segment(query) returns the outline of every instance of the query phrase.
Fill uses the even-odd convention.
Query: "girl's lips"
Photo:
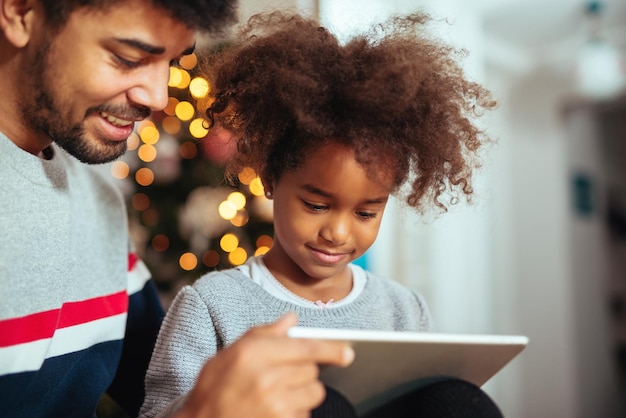
[[[342,262],[347,256],[348,258],[348,253],[333,253],[321,250],[311,247],[309,247],[314,257],[320,262],[324,264],[336,264]]]

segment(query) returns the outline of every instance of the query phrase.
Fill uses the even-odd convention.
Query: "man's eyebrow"
[[[116,38],[116,41],[127,45],[145,52],[152,55],[157,55],[161,54],[165,52],[165,48],[160,46],[155,46],[135,39],[123,38]],[[188,55],[192,53],[195,49],[195,43],[189,47],[180,54],[182,55]]]

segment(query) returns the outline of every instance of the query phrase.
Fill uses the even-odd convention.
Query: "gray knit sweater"
[[[207,274],[193,284],[182,289],[169,309],[161,329],[146,378],[146,398],[140,414],[143,417],[168,416],[178,410],[184,400],[184,396],[192,387],[200,370],[207,359],[215,355],[217,351],[232,343],[251,327],[275,321],[284,314],[291,311],[298,315],[300,326],[351,329],[370,329],[426,332],[431,330],[431,320],[426,304],[421,296],[395,282],[367,273],[367,283],[361,295],[352,304],[326,309],[302,307],[276,298],[266,292],[249,278],[235,269]]]

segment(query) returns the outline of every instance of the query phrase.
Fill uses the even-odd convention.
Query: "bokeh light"
[[[191,103],[187,101],[181,101],[176,105],[175,109],[175,113],[178,118],[183,121],[188,121],[193,118],[195,113],[195,109]]]
[[[135,193],[131,198],[131,204],[134,209],[138,211],[143,211],[147,209],[150,205],[150,198],[144,193]]]
[[[127,150],[131,151],[137,149],[141,141],[137,133],[134,132],[128,137],[127,142]]]
[[[197,267],[198,263],[197,257],[192,253],[188,252],[182,254],[179,259],[179,264],[182,269],[187,271],[191,271]]]
[[[266,254],[269,250],[271,248],[264,246],[260,246],[262,247],[258,247],[255,251],[255,256],[258,256]]]
[[[249,185],[252,180],[256,177],[257,177],[255,170],[250,167],[244,167],[238,176],[240,182],[245,185]]]
[[[184,89],[188,87],[191,80],[191,76],[190,76],[189,72],[183,69],[180,69],[181,80],[173,87],[177,87],[179,89]]]
[[[246,198],[244,194],[238,191],[237,191],[230,193],[227,198],[228,201],[232,202],[237,210],[240,210],[244,208],[246,204]]]
[[[198,148],[196,144],[194,142],[190,141],[186,141],[179,145],[179,153],[183,159],[191,159],[195,158],[198,152]]]
[[[141,146],[140,146],[138,150],[138,156],[142,161],[146,162],[150,162],[154,161],[157,155],[157,148],[150,144],[145,144]]]
[[[189,127],[189,131],[192,136],[199,139],[204,137],[208,134],[208,130],[205,125],[205,120],[202,118],[196,118],[190,123]]]
[[[179,62],[179,66],[187,70],[190,70],[194,68],[197,64],[198,63],[198,59],[195,53],[191,53],[180,58]]]
[[[181,82],[183,78],[182,71],[180,68],[174,67],[170,67],[170,74],[168,82],[168,86],[171,87],[177,87]]]
[[[237,248],[239,244],[239,240],[236,235],[235,235],[231,233],[226,233],[220,240],[220,248],[225,251],[229,253],[233,251]]]
[[[207,266],[208,267],[215,267],[219,264],[220,260],[220,255],[217,251],[213,250],[208,250],[203,254],[202,259],[203,264]]]
[[[130,172],[130,168],[126,162],[122,161],[115,161],[111,166],[111,173],[115,178],[119,179],[123,179],[127,178]]]
[[[245,226],[248,222],[249,220],[249,216],[248,212],[244,209],[242,209],[237,211],[236,215],[230,220],[231,224],[237,227],[241,227]]]
[[[257,238],[256,242],[256,246],[260,248],[261,247],[266,247],[271,248],[273,245],[273,239],[271,236],[267,235],[262,235]]]
[[[238,266],[243,264],[246,262],[248,255],[244,248],[238,247],[228,254],[228,259],[230,263],[234,266]]]
[[[160,219],[158,211],[152,208],[148,208],[148,209],[142,212],[141,215],[141,219],[144,225],[149,227],[157,225]]]
[[[259,177],[255,177],[249,184],[249,189],[252,194],[256,196],[263,196],[264,194],[264,188],[260,178]]]
[[[138,170],[135,174],[135,179],[138,184],[142,186],[148,186],[153,183],[154,179],[154,173],[149,168],[143,167]]]
[[[226,220],[230,220],[234,218],[235,217],[237,213],[237,209],[234,203],[230,201],[227,200],[222,202],[219,205],[218,210],[220,217]]]
[[[169,247],[169,239],[166,235],[162,234],[158,234],[153,237],[153,238],[151,242],[153,249],[159,252],[161,252],[166,251]]]
[[[195,77],[190,81],[189,90],[192,96],[196,99],[202,98],[207,96],[210,90],[208,81],[201,77]]]
[[[171,116],[175,115],[175,108],[179,101],[176,97],[169,97],[167,106],[163,109],[163,112],[167,115]]]
[[[172,135],[176,135],[180,132],[181,128],[181,121],[175,116],[168,116],[163,119],[162,124],[163,130],[167,133]]]
[[[143,143],[153,145],[157,143],[159,139],[160,134],[157,128],[152,124],[148,124],[150,125],[146,125],[139,130],[139,136]]]

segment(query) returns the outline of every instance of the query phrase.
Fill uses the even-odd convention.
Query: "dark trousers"
[[[323,404],[312,412],[312,418],[436,418],[499,418],[503,416],[496,404],[482,389],[468,382],[457,379],[445,379],[421,387],[397,398],[359,417],[354,407],[338,392],[327,386],[327,395]]]

